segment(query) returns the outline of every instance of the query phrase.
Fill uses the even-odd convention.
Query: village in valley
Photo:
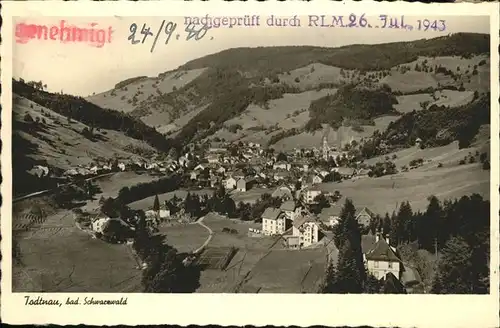
[[[455,54],[448,53],[448,42],[466,47],[464,39],[477,39],[489,47],[486,36],[468,34],[434,40],[443,55],[425,48],[401,64],[386,63],[384,68],[351,68],[341,60],[334,65],[298,63],[277,75],[248,81],[223,64],[212,69],[198,68],[195,62],[154,78],[140,77],[120,82],[112,90],[85,98],[49,92],[44,82],[13,80],[13,185],[13,291],[264,293],[486,293],[489,289],[489,86],[483,86],[489,75],[489,51],[482,48]],[[211,102],[198,104],[199,112],[168,112],[168,124],[155,126],[165,112],[163,101],[178,110],[192,90],[208,92]],[[261,83],[265,96],[243,104],[253,83]],[[231,84],[233,78],[245,87],[227,92],[204,80]],[[239,113],[226,114],[230,108],[242,108]],[[429,77],[441,81],[427,87]],[[421,85],[408,87],[417,76]],[[461,254],[471,254],[463,264]]]

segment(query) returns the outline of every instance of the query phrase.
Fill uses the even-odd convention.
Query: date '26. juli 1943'
[[[309,27],[334,27],[357,28],[390,28],[397,29],[427,31],[429,30],[441,32],[446,30],[446,24],[445,20],[419,19],[416,20],[412,23],[409,18],[403,16],[394,17],[387,15],[379,15],[378,19],[370,17],[369,21],[364,14],[359,15],[353,14],[346,16],[339,15],[337,16],[315,15],[309,15]]]

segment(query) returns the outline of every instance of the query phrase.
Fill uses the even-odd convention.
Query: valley
[[[482,258],[489,230],[490,168],[490,62],[488,34],[459,33],[426,40],[325,48],[308,46],[233,48],[188,62],[176,69],[152,77],[138,76],[116,83],[115,88],[85,97],[47,92],[43,85],[18,79],[13,82],[13,197],[25,198],[14,203],[13,224],[17,255],[13,271],[14,291],[262,293],[321,293],[329,289],[330,274],[346,261],[340,227],[350,220],[357,220],[347,228],[359,230],[360,254],[379,293],[391,273],[407,293],[434,293],[439,269],[427,270],[442,260],[440,251],[458,234]],[[374,269],[370,253],[383,246],[401,262],[401,271]],[[175,272],[176,286],[160,283],[165,272]],[[478,212],[478,219],[472,223],[468,214]],[[484,292],[484,285],[478,282],[475,291]],[[479,260],[478,271],[487,266]]]

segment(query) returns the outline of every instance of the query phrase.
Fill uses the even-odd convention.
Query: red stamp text
[[[65,20],[61,20],[58,25],[41,25],[20,23],[16,25],[15,35],[17,44],[18,43],[24,44],[34,39],[41,40],[52,40],[59,41],[63,43],[75,42],[76,43],[87,43],[92,46],[100,48],[104,46],[107,43],[111,43],[113,30],[112,27],[104,28],[97,28],[98,23],[92,23],[87,27],[78,27],[67,24]]]

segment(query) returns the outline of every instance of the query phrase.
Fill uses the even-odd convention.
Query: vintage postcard
[[[498,84],[499,3],[436,5],[368,2],[350,3],[236,3],[214,2],[144,2],[4,3],[2,42],[2,254],[1,317],[6,323],[113,324],[328,325],[498,327],[499,301],[498,268],[499,133]]]

